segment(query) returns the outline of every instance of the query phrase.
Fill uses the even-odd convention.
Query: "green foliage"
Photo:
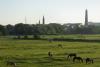
[[[62,25],[57,23],[43,24],[29,24],[17,23],[19,24],[11,25],[10,24],[5,26],[1,25],[0,26],[0,35],[18,35],[16,36],[21,35],[25,35],[23,36],[27,35],[25,36],[30,35],[36,35],[34,34],[39,35],[54,35],[69,34],[99,34],[100,32],[100,27],[98,26],[91,26],[93,25],[86,26],[74,24],[67,25],[67,24]]]
[[[0,25],[0,36],[6,35],[6,31],[4,26],[2,25]]]

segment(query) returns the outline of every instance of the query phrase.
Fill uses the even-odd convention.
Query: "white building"
[[[95,26],[100,26],[100,22],[88,22],[88,25]]]

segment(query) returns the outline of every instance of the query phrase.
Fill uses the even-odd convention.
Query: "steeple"
[[[43,15],[43,24],[45,24],[45,19]]]
[[[39,23],[40,25],[40,21],[39,19]]]
[[[85,26],[88,26],[88,10],[86,8],[85,13]]]

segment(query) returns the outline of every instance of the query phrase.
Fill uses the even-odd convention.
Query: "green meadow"
[[[8,61],[12,61],[16,63],[17,65],[17,67],[100,67],[100,43],[98,42],[74,42],[60,41],[56,41],[50,42],[47,40],[17,40],[11,38],[13,37],[5,37],[1,36],[0,39],[0,67],[12,67],[11,65],[7,66],[6,63]],[[72,59],[68,60],[66,59],[69,53],[76,53],[76,54],[84,59],[87,57],[93,58],[94,59],[94,63],[92,64],[86,64],[85,61],[85,59],[83,63],[76,61],[77,62],[72,62]],[[95,39],[100,39],[100,35],[67,35],[59,36],[61,35],[57,36],[52,35],[50,36],[43,36],[41,37],[47,38],[51,38],[55,37],[60,38],[60,37],[67,38],[78,38]],[[50,58],[48,57],[48,53],[49,51],[52,52],[53,56],[54,57]],[[57,46],[59,45],[57,44],[62,44],[62,48]]]

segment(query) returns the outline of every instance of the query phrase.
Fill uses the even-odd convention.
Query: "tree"
[[[0,26],[0,35],[6,35],[6,31],[5,26],[1,25]]]
[[[62,34],[64,30],[64,29],[63,25],[62,25],[55,23],[51,23],[49,24],[48,24],[50,31],[51,29],[51,34]]]
[[[15,35],[15,33],[14,26],[9,24],[7,25],[6,26],[7,35]]]

